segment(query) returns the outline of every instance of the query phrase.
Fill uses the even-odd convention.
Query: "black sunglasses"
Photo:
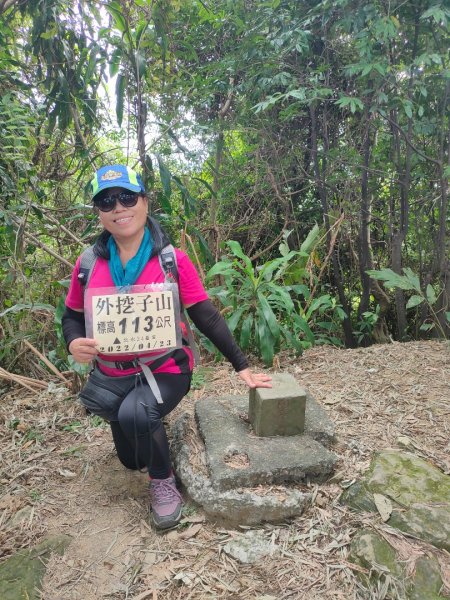
[[[134,193],[121,192],[114,194],[110,195],[99,198],[94,198],[93,201],[94,206],[103,212],[109,212],[115,208],[118,200],[121,205],[127,208],[134,207],[137,203],[139,195]]]

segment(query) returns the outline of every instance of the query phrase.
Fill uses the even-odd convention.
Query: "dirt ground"
[[[17,385],[0,384],[1,462],[0,478],[0,547],[3,558],[35,543],[50,533],[67,533],[73,540],[63,556],[51,557],[42,591],[42,600],[161,600],[222,598],[240,600],[328,599],[339,600],[386,598],[382,589],[365,591],[355,576],[360,569],[349,560],[349,545],[356,529],[369,524],[391,540],[411,566],[420,555],[433,553],[441,563],[447,594],[450,590],[449,554],[398,534],[375,515],[354,514],[338,503],[342,490],[367,469],[374,451],[397,446],[407,437],[417,453],[449,474],[450,470],[450,345],[442,342],[415,342],[404,344],[396,343],[355,350],[320,347],[309,350],[301,358],[279,357],[277,369],[293,374],[326,410],[336,425],[337,442],[333,448],[340,459],[334,476],[326,485],[310,485],[314,500],[301,516],[292,521],[255,527],[272,542],[272,553],[256,564],[244,565],[227,555],[224,545],[250,528],[231,528],[208,521],[200,508],[187,500],[181,527],[167,533],[156,533],[149,524],[146,475],[125,470],[115,456],[109,429],[97,419],[86,417],[69,390],[53,379],[43,392],[31,392]],[[204,396],[248,393],[229,367],[217,364],[211,369],[200,369],[196,377],[196,385],[168,423],[185,411],[192,413],[194,402]]]

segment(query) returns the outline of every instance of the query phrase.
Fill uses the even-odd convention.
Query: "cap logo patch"
[[[109,170],[101,176],[101,180],[104,181],[109,181],[117,179],[122,177],[123,174],[120,172],[112,170]]]

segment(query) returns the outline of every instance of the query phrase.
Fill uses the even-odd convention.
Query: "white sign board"
[[[87,290],[85,312],[87,336],[97,340],[99,352],[106,354],[129,354],[165,350],[182,346],[178,289],[177,284],[165,283],[112,288],[96,288]]]

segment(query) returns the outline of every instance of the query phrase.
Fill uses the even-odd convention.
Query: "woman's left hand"
[[[271,388],[272,384],[270,383],[272,378],[265,374],[255,374],[248,368],[238,372],[239,377],[247,384],[249,388]]]

